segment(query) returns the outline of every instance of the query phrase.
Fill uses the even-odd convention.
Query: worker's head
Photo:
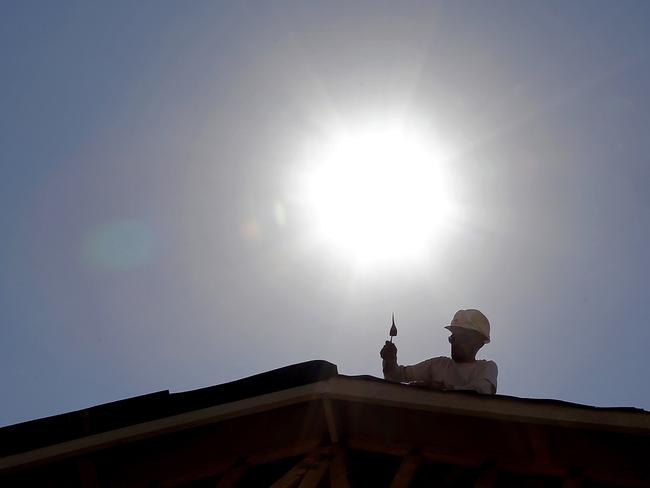
[[[474,361],[477,352],[484,344],[490,342],[490,325],[488,319],[480,311],[474,309],[460,310],[454,315],[450,325],[445,327],[453,334],[448,338],[451,345],[451,353],[453,361],[462,362]]]

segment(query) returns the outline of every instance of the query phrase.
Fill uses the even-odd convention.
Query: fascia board
[[[619,412],[574,406],[535,404],[533,400],[502,398],[455,392],[443,392],[411,387],[407,385],[350,378],[334,377],[318,385],[323,394],[333,400],[352,401],[401,408],[423,410],[434,412],[518,422],[624,432],[650,435],[650,412]]]

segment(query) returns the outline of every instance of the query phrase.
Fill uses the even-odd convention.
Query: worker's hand
[[[397,361],[397,347],[392,342],[386,341],[380,352],[380,355],[383,360],[390,362]]]

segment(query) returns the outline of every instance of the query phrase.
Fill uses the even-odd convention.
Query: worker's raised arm
[[[397,362],[397,349],[394,343],[387,341],[379,354],[383,359],[382,363],[383,375],[386,380],[398,382],[406,382],[431,383],[431,377],[430,360],[424,361],[415,365],[409,366],[400,366]]]
[[[399,368],[397,361],[397,347],[392,342],[386,341],[380,352],[380,356],[382,359],[382,367],[384,378],[391,381],[402,381],[399,378]]]

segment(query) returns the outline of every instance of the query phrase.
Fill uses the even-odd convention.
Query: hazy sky
[[[493,340],[479,354],[499,364],[499,394],[551,398],[603,406],[634,406],[650,409],[650,306],[648,242],[650,237],[650,4],[644,1],[372,2],[52,2],[4,1],[0,7],[0,346],[0,426],[165,389],[179,391],[208,386],[314,358],[337,363],[340,373],[382,375],[378,352],[387,336],[391,313],[396,313],[400,363],[407,364],[450,352],[444,327],[458,308],[479,308],[491,319]],[[297,203],[294,173],[310,162],[309,144],[327,137],[328,130],[381,124],[384,119],[412,121],[438,137],[453,154],[445,164],[457,214],[431,241],[426,259],[401,265],[360,266],[312,237],[309,214]]]

